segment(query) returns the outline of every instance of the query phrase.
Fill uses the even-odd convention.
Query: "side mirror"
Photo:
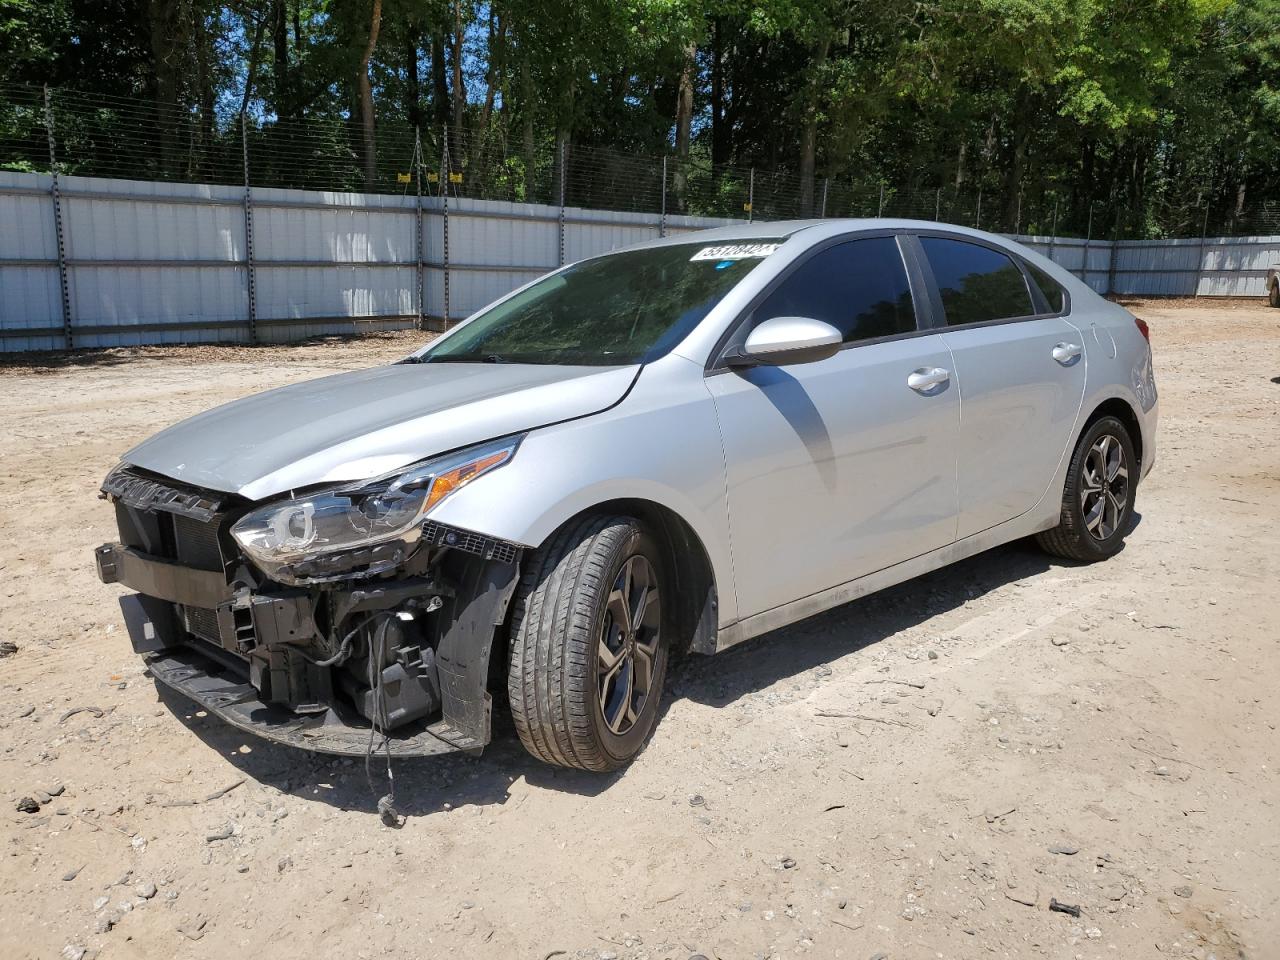
[[[840,331],[826,322],[804,317],[775,317],[761,323],[752,330],[743,346],[726,356],[726,363],[731,367],[746,367],[760,365],[778,366],[814,362],[828,358],[838,352],[844,340]]]

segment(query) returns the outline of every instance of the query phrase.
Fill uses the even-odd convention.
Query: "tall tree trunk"
[[[179,170],[178,124],[181,81],[185,64],[183,55],[186,45],[182,40],[183,26],[183,5],[180,0],[150,0],[147,8],[149,35],[154,67],[154,104],[160,143],[160,168],[163,176],[175,176]]]
[[[485,150],[489,137],[489,129],[497,94],[501,63],[503,52],[503,36],[506,28],[498,19],[497,15],[490,5],[488,20],[488,60],[486,68],[486,92],[480,115],[475,124],[471,154],[471,165],[479,171],[483,162]]]
[[[422,122],[421,97],[421,86],[418,61],[419,51],[419,35],[416,26],[412,26],[406,31],[404,51],[406,72],[406,101],[405,109],[406,115],[412,125],[418,128]]]
[[[433,116],[436,123],[441,126],[448,125],[451,114],[447,76],[447,68],[443,35],[442,29],[432,34],[431,45],[431,68]]]
[[[713,168],[726,164],[729,158],[730,131],[728,127],[725,105],[724,60],[724,17],[717,17],[713,20],[711,64],[711,109],[712,143],[711,156]]]
[[[534,117],[534,94],[531,70],[527,60],[522,60],[520,74],[521,93],[520,102],[522,125],[522,149],[524,160],[524,202],[534,202],[536,193],[536,167]]]
[[[209,168],[209,154],[214,142],[214,128],[216,96],[210,63],[215,56],[207,20],[203,14],[197,13],[194,19],[194,32],[193,41],[200,109],[198,138],[199,146],[198,167],[194,174],[204,180]]]
[[[1024,176],[1027,147],[1030,135],[1030,123],[1031,107],[1030,98],[1020,92],[1016,100],[1012,121],[1012,134],[1011,157],[1006,172],[1004,187],[1005,206],[1004,213],[1004,228],[1016,231],[1020,225],[1020,195]]]
[[[255,19],[254,34],[249,47],[246,71],[246,80],[239,112],[240,118],[245,115],[255,86],[257,70],[260,58],[260,53],[265,27],[265,20]]]
[[[277,117],[293,119],[292,101],[293,103],[288,52],[288,19],[287,0],[273,0],[271,12],[274,61],[274,106]]]
[[[376,149],[376,136],[372,87],[369,71],[370,62],[377,43],[381,22],[382,0],[373,0],[368,41],[362,53],[357,78],[357,86],[359,98],[363,160],[363,169],[366,189],[372,190],[377,180]]]
[[[963,184],[965,175],[965,166],[967,150],[967,141],[962,140],[958,149],[956,165],[956,173],[954,183],[954,187],[957,192],[960,190]]]
[[[563,196],[568,203],[569,186],[568,177],[569,146],[572,134],[575,92],[575,81],[569,80],[567,89],[561,99],[556,123],[553,186],[552,203],[559,203]]]
[[[464,155],[463,138],[466,93],[463,66],[463,48],[465,27],[462,10],[462,0],[453,0],[452,62],[452,115],[453,124],[451,156],[460,158]]]
[[[693,111],[697,47],[692,41],[684,47],[684,60],[680,76],[677,97],[675,125],[675,143],[677,162],[673,183],[677,209],[683,214],[687,207],[687,168],[690,151],[691,123]]]
[[[821,75],[830,49],[831,37],[823,37],[815,46],[810,67],[811,74],[807,83],[803,108],[800,147],[800,208],[802,216],[809,217],[814,215],[814,185],[816,166],[816,149],[819,99],[821,95]]]

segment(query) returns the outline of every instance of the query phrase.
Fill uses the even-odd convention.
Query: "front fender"
[[[737,620],[737,603],[729,550],[723,454],[713,403],[696,365],[673,355],[645,369],[631,394],[615,408],[596,415],[536,430],[526,437],[511,464],[476,479],[443,502],[430,516],[433,520],[535,548],[568,519],[601,504],[617,500],[641,500],[660,505],[682,518],[702,542],[715,577],[721,626]]]

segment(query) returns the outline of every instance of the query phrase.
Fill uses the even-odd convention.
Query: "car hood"
[[[167,428],[125,453],[124,462],[198,487],[237,494],[253,500],[320,483],[354,481],[378,476],[419,460],[474,443],[601,411],[620,401],[633,382],[640,367],[593,367],[474,363],[401,363],[326,377],[260,393],[223,405]]]

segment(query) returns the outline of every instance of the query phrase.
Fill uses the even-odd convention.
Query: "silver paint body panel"
[[[283,388],[202,414],[139,445],[124,459],[163,475],[259,500],[316,484],[362,479],[454,448],[528,430],[514,461],[475,480],[434,509],[434,520],[535,547],[570,517],[599,505],[626,499],[660,504],[683,518],[705,546],[718,590],[721,648],[1056,523],[1071,450],[1088,416],[1108,399],[1123,399],[1139,417],[1144,476],[1155,460],[1157,403],[1150,351],[1128,312],[1100,298],[1068,272],[1017,243],[964,228],[897,220],[757,223],[669,238],[642,245],[781,238],[780,248],[743,279],[669,354],[640,368],[568,368],[482,364],[418,364],[383,367]],[[941,230],[1009,249],[1055,278],[1071,296],[1069,315],[934,331],[846,348],[815,363],[734,371],[708,369],[725,334],[759,294],[816,244],[860,232]],[[942,389],[919,392],[906,383],[913,371],[936,369],[950,373]],[[1080,356],[1064,366],[1051,353],[1063,341],[1081,346]]]

